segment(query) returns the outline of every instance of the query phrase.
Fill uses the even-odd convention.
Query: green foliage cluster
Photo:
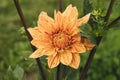
[[[41,80],[39,73],[39,71],[36,63],[34,59],[30,59],[29,56],[32,52],[30,45],[26,36],[20,20],[13,2],[12,0],[0,0],[0,50],[0,80],[25,80],[23,79],[30,80]],[[113,26],[116,28],[111,28],[108,32],[104,34],[104,37],[95,55],[92,63],[88,72],[87,76],[84,80],[120,80],[120,43],[119,45],[120,39],[120,23],[118,23]],[[33,27],[36,26],[36,22],[38,18],[39,12],[43,11],[47,12],[51,17],[53,17],[54,9],[58,10],[58,1],[56,0],[19,0],[27,22],[29,26]],[[80,73],[84,66],[86,61],[89,54],[89,52],[85,54],[81,54],[81,60],[80,69],[76,70],[63,66],[63,80],[78,80],[80,75],[77,73]],[[63,0],[63,8],[64,10],[67,5],[72,4],[78,8],[79,13],[79,17],[81,17],[85,14],[89,13],[92,9],[91,8],[87,10],[83,11],[83,1],[85,0]],[[89,6],[90,4],[93,9],[94,10],[102,10],[102,16],[106,13],[110,0],[89,0],[90,2]],[[112,13],[110,17],[109,23],[113,20],[118,16],[120,16],[120,9],[119,11],[120,5],[120,1],[116,0]],[[42,58],[42,63],[44,67],[46,74],[47,76],[48,74],[48,79],[52,79],[55,80],[55,77],[52,76],[56,74],[56,68],[52,70],[45,68],[48,68],[46,61]],[[83,26],[85,30],[86,28],[86,33],[91,30],[85,27],[90,25],[85,25]]]

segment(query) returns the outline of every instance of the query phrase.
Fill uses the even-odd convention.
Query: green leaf
[[[24,74],[24,70],[18,65],[17,65],[13,72],[14,76],[19,80],[23,80]]]

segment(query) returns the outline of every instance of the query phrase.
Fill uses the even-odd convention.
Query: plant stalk
[[[108,22],[110,15],[112,11],[112,10],[115,0],[111,0],[110,5],[109,3],[109,7],[107,11],[106,15],[104,19],[104,22]]]
[[[59,11],[63,12],[62,11],[62,0],[59,0]]]
[[[102,38],[101,36],[97,37],[96,40],[97,41],[96,45],[91,51],[88,58],[84,68],[83,68],[80,79],[78,80],[84,80],[85,77],[87,73],[88,69],[89,68],[93,58],[96,52],[97,48],[98,47],[100,42]]]
[[[62,80],[62,64],[60,63],[57,68],[57,75],[56,80]]]
[[[118,22],[119,20],[120,22],[120,16],[118,17],[114,20],[108,25],[107,26],[106,28],[112,28],[112,26]]]
[[[16,7],[18,13],[20,17],[22,23],[24,27],[26,34],[28,38],[29,42],[33,39],[32,38],[28,31],[27,30],[28,26],[26,20],[25,19],[22,11],[18,0],[14,0],[14,3]],[[39,58],[36,58],[36,61],[38,65],[40,73],[41,73],[42,80],[46,80],[46,79],[43,68],[41,62]],[[31,47],[34,52],[36,49],[35,47],[30,44]]]

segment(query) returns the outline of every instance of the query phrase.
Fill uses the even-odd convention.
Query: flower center
[[[59,34],[54,34],[53,38],[53,42],[54,46],[58,47],[59,48],[66,48],[64,47],[68,46],[69,42],[69,36],[63,33],[57,33]]]

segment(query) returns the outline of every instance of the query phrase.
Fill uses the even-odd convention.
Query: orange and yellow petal
[[[34,52],[32,52],[34,53],[29,56],[31,58],[36,58],[40,57],[44,55],[44,51],[42,49],[38,49]]]
[[[86,52],[86,49],[84,45],[79,43],[76,43],[72,45],[69,49],[72,53],[82,53]]]
[[[87,50],[91,50],[94,46],[95,48],[95,44],[92,44],[89,39],[88,39],[85,37],[81,37],[81,42],[83,43]]]
[[[80,26],[88,22],[90,17],[90,13],[88,14],[83,17],[79,19],[78,20],[78,26]]]
[[[38,48],[44,48],[42,47],[52,46],[52,44],[50,40],[48,38],[49,41],[38,39],[33,39],[31,42],[31,44]]]
[[[52,56],[50,55],[54,56],[58,53],[57,52],[55,48],[51,46],[52,47],[48,46],[50,47],[45,47],[45,51],[44,55],[48,56]]]
[[[73,36],[80,33],[81,30],[77,27],[77,22],[75,21],[68,23],[67,27],[68,25],[69,27],[65,28],[68,30],[65,30],[69,32],[68,33],[72,36]]]
[[[66,9],[62,14],[63,20],[63,26],[62,24],[63,29],[66,33],[66,31],[70,32],[68,33],[74,35],[75,34],[80,32],[80,31],[77,26],[79,25],[77,25],[78,21],[77,23],[78,12],[76,7],[72,7],[72,5],[69,5]]]
[[[58,12],[54,11],[54,16],[55,28],[57,28],[59,31],[61,29],[62,31],[63,26],[63,22],[64,24],[62,14],[59,10]]]
[[[39,30],[43,33],[46,32],[52,32],[53,31],[52,27],[54,26],[54,20],[50,17],[48,16],[46,12],[41,12],[38,19],[38,22],[37,22]]]
[[[76,7],[72,7],[71,3],[65,10],[62,15],[66,17],[64,18],[66,18],[70,21],[74,21],[73,20],[77,19],[78,15],[78,12]]]
[[[40,37],[39,37],[41,34],[38,28],[39,27],[34,27],[36,28],[29,28],[27,29],[32,37],[35,39],[38,38],[36,39],[40,39]]]
[[[60,53],[60,59],[61,63],[65,65],[69,65],[71,63],[72,59],[72,53],[70,51],[66,50]]]
[[[69,66],[71,66],[73,68],[77,69],[79,67],[80,61],[80,57],[78,53],[74,53],[76,54],[72,54],[72,60]]]
[[[49,68],[53,68],[57,66],[60,62],[60,56],[61,55],[57,54],[54,56],[48,56],[47,60],[48,58],[48,64]]]

